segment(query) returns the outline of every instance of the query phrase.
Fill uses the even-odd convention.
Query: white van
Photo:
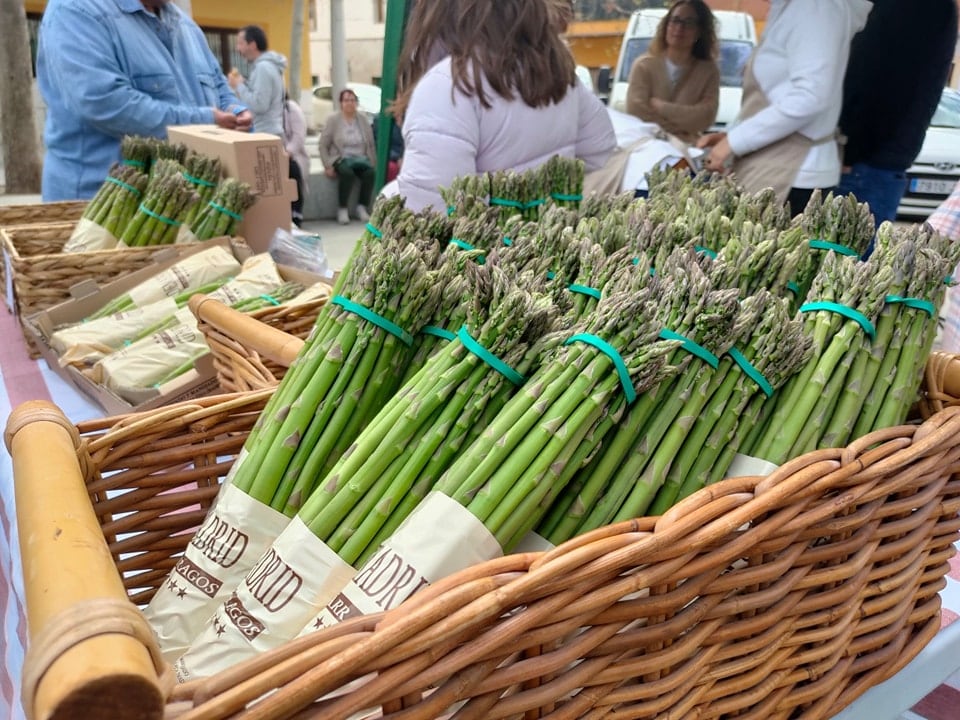
[[[757,42],[756,26],[750,13],[731,11],[712,11],[717,21],[717,33],[719,42],[720,86],[719,108],[715,126],[720,127],[725,126],[736,118],[741,103],[743,70],[747,60]],[[609,104],[612,108],[626,113],[626,99],[629,73],[634,61],[645,53],[656,33],[657,26],[666,13],[668,9],[644,9],[635,11],[630,18],[622,43],[613,81]]]

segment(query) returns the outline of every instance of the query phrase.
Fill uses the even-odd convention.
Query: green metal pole
[[[390,144],[392,132],[393,117],[384,111],[395,98],[397,91],[397,75],[398,61],[403,43],[408,4],[407,0],[387,0],[383,61],[381,79],[381,109],[377,119],[377,161],[375,185],[375,191],[379,192],[385,183]]]

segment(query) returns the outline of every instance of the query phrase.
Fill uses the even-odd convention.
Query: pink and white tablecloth
[[[960,667],[960,622],[955,622],[960,614],[960,557],[954,556],[946,589],[942,592],[944,629],[907,668],[886,683],[873,689],[838,716],[836,720],[880,720],[897,717],[923,699],[903,720],[955,720],[960,717],[960,707],[951,704],[960,701],[960,682],[956,690],[948,685],[938,686]],[[17,532],[11,459],[4,446],[0,451],[0,578],[0,613],[3,623],[0,635],[0,719],[21,720],[25,718],[19,697],[20,681],[27,631],[23,597],[22,573]],[[31,399],[53,400],[74,423],[103,415],[102,411],[47,368],[44,361],[29,361],[16,320],[5,309],[0,309],[0,417],[6,418],[14,406]],[[955,694],[945,698],[947,715],[924,710],[924,703],[935,697],[935,691]]]

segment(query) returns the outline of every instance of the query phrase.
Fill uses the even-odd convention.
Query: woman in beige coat
[[[359,219],[365,223],[369,218],[369,211],[375,179],[376,148],[370,123],[358,110],[357,96],[351,89],[344,89],[339,96],[340,111],[330,115],[320,135],[319,148],[326,175],[338,180],[338,223],[345,224],[349,223],[348,202],[354,183],[360,181],[360,192],[356,212]]]
[[[627,112],[645,121],[658,124],[663,130],[691,144],[714,122],[718,110],[720,74],[716,58],[718,50],[714,16],[703,0],[677,0],[661,21],[647,54],[635,61],[630,71],[627,98]]]

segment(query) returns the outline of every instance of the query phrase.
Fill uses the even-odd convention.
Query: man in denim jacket
[[[165,138],[167,125],[214,124],[227,129],[249,130],[253,117],[231,90],[198,25],[168,0],[49,0],[40,28],[37,64],[38,85],[48,108],[44,136],[46,148],[42,185],[43,201],[93,198],[113,162],[120,160],[120,141],[125,134]]]

